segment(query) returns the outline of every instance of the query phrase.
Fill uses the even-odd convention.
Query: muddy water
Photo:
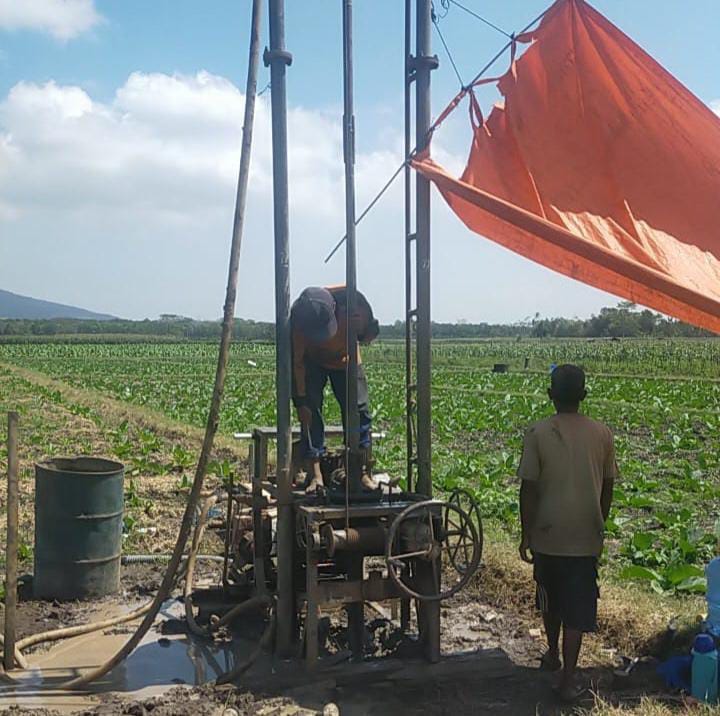
[[[174,600],[165,605],[160,623],[150,630],[130,657],[92,687],[91,693],[70,693],[58,690],[57,685],[72,677],[86,673],[101,664],[123,645],[135,628],[135,623],[64,640],[45,653],[30,656],[30,670],[15,670],[12,674],[18,685],[0,686],[0,711],[11,705],[26,707],[42,707],[68,713],[89,708],[101,701],[100,695],[110,693],[130,699],[144,698],[160,694],[176,685],[197,686],[212,680],[232,668],[238,659],[243,659],[255,648],[256,642],[235,639],[231,642],[217,643],[189,637],[185,634],[162,634],[162,621],[183,618],[183,606]],[[95,618],[105,618],[113,615],[105,613]]]

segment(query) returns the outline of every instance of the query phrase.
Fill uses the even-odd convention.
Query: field
[[[436,487],[443,492],[460,485],[474,491],[486,518],[512,531],[517,519],[517,486],[514,477],[525,427],[551,411],[545,392],[550,363],[573,362],[586,366],[589,376],[587,413],[608,423],[615,433],[622,476],[608,528],[610,545],[607,558],[616,577],[646,581],[657,591],[702,591],[702,565],[714,554],[720,531],[720,452],[717,448],[720,418],[720,343],[711,340],[621,341],[502,341],[435,343],[433,358],[433,470]],[[0,345],[0,360],[51,377],[78,388],[94,390],[119,400],[155,410],[178,422],[203,427],[216,359],[216,345],[204,343],[72,344],[49,342]],[[262,424],[274,424],[274,347],[262,344],[234,345],[220,428],[226,435]],[[404,380],[403,345],[384,342],[365,351],[375,426],[389,435],[377,448],[378,468],[396,474],[404,472]],[[133,445],[125,425],[109,434],[109,452],[129,463],[131,475],[181,473],[195,458],[181,445],[161,446],[160,439],[149,430],[136,432]],[[509,374],[495,374],[489,368],[495,361],[511,364]],[[333,400],[329,400],[330,420],[340,420]],[[59,450],[48,434],[47,452]],[[169,459],[158,460],[162,448],[169,451]]]

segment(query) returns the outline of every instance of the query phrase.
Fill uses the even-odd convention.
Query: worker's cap
[[[309,341],[316,343],[322,343],[333,337],[337,332],[338,327],[335,312],[335,300],[329,290],[319,287],[308,287],[300,295],[292,306],[291,317],[293,323]]]

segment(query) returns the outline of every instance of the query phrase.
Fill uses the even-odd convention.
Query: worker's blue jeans
[[[312,413],[312,418],[309,435],[304,430],[301,439],[301,453],[304,458],[317,458],[325,453],[325,426],[323,418],[324,389],[329,379],[333,393],[339,404],[343,423],[343,429],[346,433],[345,419],[346,415],[345,403],[346,393],[346,373],[345,369],[335,370],[325,368],[310,361],[305,361],[305,371],[306,403]],[[366,448],[370,446],[371,430],[371,417],[369,409],[367,379],[362,365],[359,365],[357,391],[359,418],[359,448]]]

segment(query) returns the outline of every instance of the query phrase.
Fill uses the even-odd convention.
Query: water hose
[[[243,125],[241,154],[226,293],[220,345],[214,386],[204,438],[194,478],[172,555],[158,592],[137,630],[117,653],[103,664],[84,676],[72,679],[59,686],[64,689],[75,689],[83,687],[104,676],[125,659],[136,647],[150,628],[171,590],[192,526],[193,517],[200,497],[218,426],[234,320],[240,251],[242,241],[249,174],[259,58],[262,0],[253,0],[250,44]]]
[[[21,668],[28,669],[30,665],[19,650],[28,648],[37,644],[51,641],[55,641],[97,631],[136,619],[145,614],[152,607],[152,601],[130,612],[103,620],[94,622],[51,630],[34,634],[19,640],[16,645],[16,659]],[[183,565],[177,576],[177,581],[183,578],[186,572]]]
[[[221,618],[213,617],[210,627],[210,632],[215,632],[221,627],[230,623],[241,614],[258,606],[269,606],[273,603],[273,598],[266,594],[261,594],[238,604],[224,614]]]
[[[257,660],[265,649],[270,648],[274,640],[276,628],[275,601],[273,598],[271,604],[270,619],[265,631],[254,650],[248,657],[248,658],[237,664],[229,671],[217,678],[216,684],[220,685],[232,682],[248,670]],[[240,606],[245,606],[259,597],[249,600]]]
[[[194,533],[190,552],[187,563],[187,571],[185,579],[184,594],[183,592],[186,621],[191,632],[199,636],[207,636],[207,630],[198,625],[195,619],[193,610],[192,595],[196,557],[207,521],[210,510],[214,506],[218,499],[218,495],[211,495],[203,503]]]
[[[14,649],[14,655],[15,661],[18,667],[25,669],[29,668],[29,665],[23,654],[21,652],[21,642],[16,642]],[[0,634],[0,646],[4,646],[4,637]]]
[[[126,622],[131,621],[147,613],[152,605],[152,601],[128,613],[96,622],[62,628],[31,635],[22,639],[17,642],[17,647],[21,649],[26,649],[37,644],[50,641],[55,641],[76,636],[111,627]]]

